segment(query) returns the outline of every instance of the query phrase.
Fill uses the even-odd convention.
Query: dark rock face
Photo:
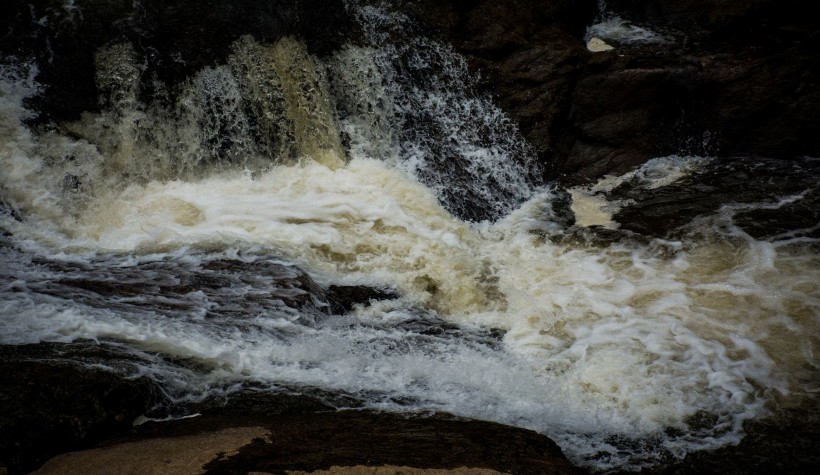
[[[588,73],[578,81],[572,94],[572,104],[563,133],[558,137],[556,145],[565,152],[562,170],[580,181],[599,177],[609,173],[623,173],[653,157],[673,154],[687,147],[687,137],[703,137],[710,116],[707,105],[712,94],[701,75],[701,68],[696,62],[682,58],[638,57],[651,48],[639,48],[623,55],[605,53],[591,59],[587,67]],[[703,152],[697,149],[685,151],[692,153]]]
[[[286,470],[316,470],[338,465],[404,465],[422,468],[482,467],[518,474],[579,473],[566,459],[553,441],[533,432],[493,423],[463,419],[443,414],[421,416],[377,413],[369,411],[336,411],[325,399],[350,407],[340,396],[293,394],[247,391],[230,397],[227,401],[209,400],[177,411],[202,413],[200,417],[169,422],[150,422],[134,427],[135,418],[172,405],[155,385],[145,378],[130,378],[122,371],[134,357],[119,352],[116,347],[89,342],[77,342],[70,344],[44,344],[0,347],[0,467],[13,474],[30,472],[55,455],[65,452],[129,441],[190,435],[233,427],[263,427],[271,431],[270,441],[257,440],[230,457],[219,457],[206,466],[207,473],[244,473],[251,470],[282,474]]]
[[[555,1],[449,2],[403,1],[402,6],[468,57],[473,68],[482,72],[486,86],[496,94],[500,105],[517,121],[525,137],[535,145],[550,178],[563,176],[570,182],[585,182],[609,173],[621,173],[653,157],[676,153],[732,156],[753,155],[789,158],[820,153],[820,143],[813,138],[813,125],[820,121],[820,57],[816,54],[820,41],[809,2],[761,0],[747,2],[607,0],[608,11],[670,36],[673,41],[660,44],[615,44],[615,51],[591,54],[583,45],[584,28],[596,22],[595,2]]]
[[[202,417],[166,423],[148,423],[140,426],[128,440],[186,435],[245,425],[271,429],[270,441],[258,440],[238,450],[238,454],[214,460],[205,467],[209,475],[253,472],[282,473],[286,470],[322,470],[333,466],[378,465],[394,465],[421,468],[487,468],[514,474],[559,474],[582,473],[568,462],[554,442],[534,432],[493,423],[463,419],[444,414],[428,415],[404,415],[362,411],[336,411],[311,397],[247,393],[231,399],[225,406],[202,410]]]
[[[89,342],[77,342],[70,344],[48,344],[13,346],[0,346],[0,467],[5,467],[12,473],[26,473],[56,454],[88,447],[115,434],[129,432],[134,419],[163,401],[164,397],[158,388],[146,378],[126,378],[115,369],[105,369],[111,364],[127,367],[129,359],[112,348]],[[96,362],[104,366],[93,367]]]
[[[339,466],[372,465],[393,465],[423,468],[454,468],[458,467],[487,468],[514,474],[560,474],[583,473],[567,462],[554,442],[535,433],[487,422],[471,421],[443,416],[425,418],[355,412],[340,412],[331,414],[316,414],[285,419],[280,422],[288,428],[288,437],[277,437],[270,443],[258,441],[241,449],[237,455],[212,462],[206,466],[208,474],[224,474],[258,471],[274,473],[293,469],[309,471]]]
[[[711,452],[697,452],[690,454],[681,462],[641,472],[647,475],[682,475],[696,473],[701,474],[740,475],[781,473],[798,474],[813,474],[820,465],[820,432],[816,412],[813,408],[782,411],[775,417],[765,420],[746,423],[743,427],[747,434],[738,445],[725,447]]]
[[[622,14],[631,20],[674,29],[684,34],[684,54],[700,62],[703,78],[715,92],[712,107],[714,119],[710,126],[718,136],[719,151],[726,155],[749,154],[780,157],[818,154],[820,148],[808,122],[816,122],[820,96],[817,86],[820,79],[820,61],[816,52],[820,42],[812,3],[796,0],[777,1],[759,0],[744,2],[717,2],[698,0],[648,2],[644,0],[611,0],[606,3],[613,12]]]
[[[667,25],[695,36],[703,36],[730,41],[768,42],[772,39],[783,38],[789,31],[806,33],[817,29],[811,2],[800,0],[750,0],[742,2],[719,0],[606,0],[606,5],[610,12],[625,16],[633,21],[661,25]]]
[[[416,17],[423,30],[453,44],[483,76],[483,85],[494,93],[500,106],[509,112],[540,157],[546,179],[563,176],[570,182],[586,182],[607,173],[620,173],[652,157],[673,153],[793,157],[820,154],[820,142],[814,139],[815,125],[820,119],[820,54],[820,39],[809,2],[797,0],[756,0],[747,2],[615,0],[606,1],[608,12],[665,34],[672,41],[661,44],[615,44],[615,51],[591,54],[584,45],[585,28],[597,21],[596,0],[459,1],[405,0],[392,5]],[[328,2],[271,0],[146,1],[78,0],[70,7],[58,0],[11,0],[0,7],[0,55],[36,59],[40,66],[39,81],[49,87],[36,103],[42,122],[76,119],[81,112],[100,108],[94,77],[94,51],[103,46],[128,40],[145,60],[140,91],[143,96],[158,95],[157,84],[174,85],[193,72],[224,60],[234,39],[249,34],[266,43],[291,34],[303,38],[311,51],[322,56],[357,36],[355,24],[341,0]]]
[[[732,222],[754,237],[763,239],[784,233],[805,230],[816,236],[819,232],[814,228],[820,220],[820,196],[817,185],[820,174],[820,164],[817,160],[807,159],[788,161],[755,157],[745,157],[717,161],[706,166],[701,170],[674,183],[654,190],[648,190],[626,183],[613,190],[608,198],[623,200],[630,203],[614,216],[622,229],[650,236],[662,236],[689,222],[695,217],[714,213],[723,204],[748,204],[733,213]],[[796,196],[803,197],[778,205],[779,200]]]
[[[77,0],[69,7],[61,0],[7,0],[0,9],[0,56],[15,56],[20,60],[34,57],[40,66],[39,82],[48,87],[36,106],[41,113],[41,120],[74,120],[84,111],[96,111],[99,106],[95,77],[94,54],[100,47],[117,42],[130,41],[145,60],[142,89],[142,94],[152,94],[155,80],[172,86],[204,66],[216,64],[226,57],[232,42],[243,35],[251,35],[263,42],[271,42],[288,35],[304,38],[311,52],[322,55],[335,49],[352,34],[353,24],[341,0],[324,1],[252,0],[180,0],[171,2],[160,0]]]

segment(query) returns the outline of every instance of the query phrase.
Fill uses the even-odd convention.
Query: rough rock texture
[[[732,222],[738,225],[755,238],[762,239],[793,231],[806,230],[801,233],[820,237],[820,230],[814,229],[820,220],[820,195],[817,184],[820,179],[820,161],[807,159],[788,161],[755,157],[716,161],[669,185],[648,191],[628,181],[615,189],[607,197],[611,200],[621,200],[626,204],[615,216],[620,228],[650,236],[662,236],[689,222],[695,217],[714,213],[722,204],[741,203],[752,204],[733,213]]]
[[[649,158],[677,153],[688,146],[688,138],[702,136],[706,130],[711,111],[705,110],[713,92],[706,87],[698,63],[684,58],[646,57],[654,47],[641,47],[622,54],[617,52],[600,53],[588,60],[585,72],[575,85],[572,95],[571,106],[563,132],[556,140],[555,147],[563,151],[555,160],[563,160],[562,173],[573,174],[575,180],[582,181],[613,173],[622,173],[644,162]],[[687,152],[701,152],[702,150],[683,150]]]
[[[562,456],[557,446],[546,438],[530,432],[485,422],[461,420],[443,416],[421,418],[361,412],[339,412],[284,419],[270,426],[274,437],[270,444],[260,441],[240,449],[238,455],[222,460],[216,460],[207,465],[208,473],[235,473],[246,470],[275,473],[285,469],[314,470],[328,468],[332,466],[369,465],[403,465],[421,468],[454,468],[463,466],[495,469],[514,474],[542,474],[579,473]]]
[[[43,473],[103,473],[122,464],[132,469],[135,461],[149,473],[194,473],[225,474],[256,472],[283,473],[287,470],[313,471],[338,466],[373,466],[392,465],[422,468],[485,468],[513,474],[559,474],[580,473],[566,459],[554,442],[533,432],[492,423],[458,418],[444,414],[428,415],[399,415],[356,410],[339,411],[311,396],[247,392],[232,396],[226,403],[212,400],[187,409],[202,416],[167,422],[147,422],[132,429],[131,421],[146,408],[145,404],[133,404],[142,394],[138,381],[110,379],[105,373],[73,371],[62,365],[42,364],[53,378],[47,389],[22,393],[39,397],[22,404],[29,418],[22,418],[12,409],[4,408],[2,433],[10,435],[15,446],[1,445],[0,462],[13,473],[23,473],[38,466],[57,453],[89,446],[106,438],[110,439],[96,449],[59,457],[46,465]],[[19,389],[22,381],[45,388],[44,373],[35,371],[29,376],[12,378],[10,389]],[[18,452],[20,441],[28,442],[26,452]],[[11,395],[4,386],[1,395],[8,400]],[[95,435],[78,435],[79,430],[87,430]],[[41,347],[24,347],[29,353]],[[4,421],[18,417],[11,426]],[[107,389],[113,384],[119,392]],[[60,444],[60,437],[69,438]]]
[[[585,48],[585,29],[600,19],[596,0],[535,0],[467,1],[401,0],[390,5],[415,17],[425,32],[453,44],[483,76],[486,88],[494,93],[501,107],[511,114],[544,163],[545,179],[565,176],[568,182],[585,182],[609,173],[621,173],[652,157],[678,153],[769,156],[783,158],[820,154],[820,143],[814,137],[820,117],[820,35],[815,25],[811,2],[798,0],[756,0],[744,2],[697,0],[607,0],[605,14],[616,15],[659,32],[672,41],[661,44],[615,44],[612,51],[592,53]],[[224,59],[233,40],[248,33],[266,42],[291,34],[305,39],[312,52],[322,55],[357,37],[355,23],[342,1],[244,0],[171,1],[77,0],[70,5],[60,0],[11,0],[0,6],[0,56],[36,57],[41,68],[38,80],[49,86],[38,102],[41,121],[76,119],[81,112],[99,108],[94,76],[93,53],[98,47],[127,40],[138,47],[137,54],[146,58],[141,93],[158,95],[154,79],[171,86],[198,69]]]
[[[672,42],[661,44],[617,44],[611,52],[591,53],[584,48],[584,28],[596,22],[595,2],[573,1],[435,2],[420,0],[400,2],[404,8],[467,56],[472,66],[483,73],[486,86],[497,95],[499,104],[512,115],[547,165],[551,177],[565,175],[568,182],[585,182],[609,173],[621,173],[650,158],[675,153],[716,154],[727,156],[751,154],[784,158],[820,154],[820,143],[812,137],[820,117],[820,54],[820,35],[812,23],[811,2],[762,0],[746,2],[683,1],[607,0],[608,14],[616,14],[665,34]]]
[[[25,473],[36,467],[52,456],[62,452],[86,447],[119,433],[128,432],[134,419],[162,401],[163,396],[156,386],[145,378],[125,378],[113,365],[128,366],[128,359],[111,348],[98,345],[92,342],[80,342],[71,344],[48,344],[13,346],[0,346],[0,466],[8,469],[10,473]]]
[[[683,461],[640,472],[645,475],[674,475],[699,474],[732,475],[765,475],[777,473],[788,474],[813,474],[820,465],[820,428],[815,400],[813,408],[809,405],[800,409],[781,410],[775,417],[755,422],[748,422],[743,426],[747,436],[737,445],[725,447],[714,451],[696,452],[688,455]]]
[[[714,90],[714,123],[709,124],[717,134],[721,153],[728,155],[749,154],[782,157],[818,154],[820,145],[814,136],[820,98],[820,59],[816,53],[820,40],[813,3],[797,0],[757,0],[742,2],[695,0],[673,1],[611,0],[606,3],[612,10],[634,21],[670,28],[682,33],[683,53],[701,64],[703,80]]]

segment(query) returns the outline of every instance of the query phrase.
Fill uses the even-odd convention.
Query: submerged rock
[[[818,424],[816,407],[817,401],[814,401],[815,407],[792,408],[779,410],[776,415],[760,421],[748,422],[743,427],[747,434],[739,444],[711,451],[697,452],[687,455],[685,459],[674,464],[662,465],[653,469],[639,472],[648,475],[679,475],[695,473],[702,474],[739,475],[783,473],[796,474],[812,474],[820,464],[820,428]]]
[[[349,312],[357,305],[366,305],[372,301],[396,299],[398,294],[390,290],[380,289],[364,286],[347,286],[331,285],[325,292],[332,312],[338,314],[343,314]]]

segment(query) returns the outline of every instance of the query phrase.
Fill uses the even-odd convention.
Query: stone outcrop
[[[820,230],[816,229],[820,211],[820,197],[816,185],[820,170],[820,164],[815,160],[797,159],[789,161],[754,157],[717,160],[666,186],[651,190],[647,190],[628,182],[616,188],[606,195],[609,200],[624,203],[622,208],[614,217],[622,229],[650,236],[662,236],[688,223],[696,217],[715,213],[725,203],[770,203],[766,206],[752,206],[732,214],[732,222],[754,237],[763,239],[792,231],[801,230],[800,234],[820,237]],[[792,199],[776,205],[783,198],[803,195],[801,199]]]
[[[820,56],[816,55],[820,42],[808,2],[762,0],[746,2],[611,0],[605,2],[609,15],[617,15],[662,33],[669,40],[658,44],[616,44],[613,50],[593,54],[584,47],[584,28],[601,19],[594,2],[575,1],[430,2],[422,0],[401,2],[401,6],[468,57],[473,68],[483,73],[485,86],[496,95],[499,103],[517,121],[525,137],[534,144],[552,177],[564,176],[569,182],[585,182],[609,173],[622,173],[652,157],[674,153],[713,154],[728,156],[749,154],[785,158],[820,154],[820,143],[812,138],[813,125],[820,121]]]
[[[0,472],[3,467],[11,473],[26,473],[57,454],[90,446],[114,435],[130,432],[133,419],[166,400],[160,390],[146,378],[126,378],[120,371],[129,365],[129,357],[118,352],[115,348],[90,342],[77,342],[70,344],[48,344],[9,346],[0,346]]]
[[[352,406],[340,396],[324,394],[274,393],[249,390],[224,400],[216,398],[175,408],[147,378],[131,378],[113,368],[128,366],[131,355],[117,353],[116,347],[89,342],[0,347],[0,468],[12,474],[27,473],[58,454],[98,446],[93,452],[72,454],[48,463],[46,473],[104,473],[99,462],[106,459],[111,467],[132,467],[135,461],[164,473],[283,473],[287,470],[319,470],[339,466],[374,466],[391,465],[424,468],[485,468],[513,474],[568,474],[580,472],[567,461],[556,444],[541,434],[494,423],[458,418],[446,414],[406,415],[357,410],[336,411],[332,405]],[[161,418],[170,406],[176,415],[200,413],[198,417],[133,425],[145,413]]]

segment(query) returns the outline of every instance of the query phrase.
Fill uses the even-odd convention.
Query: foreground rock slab
[[[235,455],[242,446],[249,444],[255,439],[267,437],[268,431],[260,427],[239,427],[191,436],[153,439],[120,444],[105,448],[69,453],[55,457],[34,473],[43,475],[52,474],[79,474],[127,473],[180,475],[202,473],[202,467],[212,460],[220,457]]]
[[[60,455],[46,463],[36,474],[83,474],[138,473],[142,474],[329,473],[412,474],[416,473],[529,474],[566,474],[581,473],[566,460],[557,446],[547,438],[529,431],[487,422],[461,419],[446,415],[416,416],[377,413],[366,411],[341,411],[274,415],[235,411],[230,407],[197,417],[170,422],[150,422],[136,428],[134,434],[105,444],[99,448]]]

